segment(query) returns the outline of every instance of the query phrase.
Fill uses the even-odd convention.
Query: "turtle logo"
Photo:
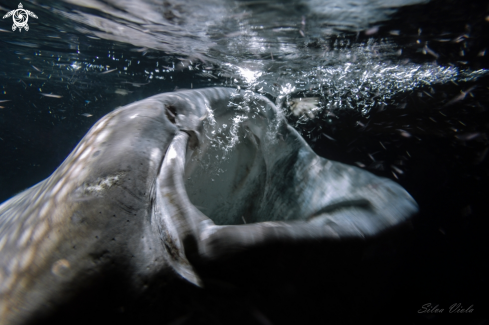
[[[3,19],[13,16],[13,21],[12,30],[14,31],[18,28],[20,33],[22,28],[24,28],[27,32],[29,29],[29,27],[27,23],[28,21],[28,17],[30,16],[37,19],[37,15],[32,12],[28,10],[23,9],[23,5],[19,2],[18,9],[10,11],[5,16],[4,14]]]

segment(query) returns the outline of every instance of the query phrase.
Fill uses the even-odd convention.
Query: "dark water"
[[[218,85],[253,89],[282,104],[291,122],[316,152],[327,158],[361,166],[381,176],[396,180],[410,192],[420,206],[420,214],[413,219],[412,230],[394,234],[365,245],[334,245],[282,246],[235,257],[216,265],[201,265],[200,271],[209,284],[203,291],[181,282],[169,284],[147,301],[107,300],[109,295],[81,297],[78,306],[67,307],[60,322],[117,322],[163,324],[290,324],[394,323],[399,324],[488,324],[487,237],[489,165],[488,159],[489,99],[488,58],[489,42],[489,5],[481,1],[279,1],[129,2],[23,2],[24,8],[35,12],[39,19],[29,18],[30,31],[11,32],[12,18],[0,22],[0,203],[52,174],[96,120],[115,108],[161,92]],[[287,101],[312,96],[320,103],[311,119],[307,114],[295,116],[287,107]],[[427,302],[445,311],[440,314],[418,314]],[[18,6],[16,1],[0,1],[1,16]],[[463,314],[449,313],[449,306],[459,303],[473,312]],[[106,292],[120,291],[117,279],[107,279]]]

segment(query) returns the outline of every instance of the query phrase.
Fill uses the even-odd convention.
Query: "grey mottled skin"
[[[329,240],[372,237],[409,219],[417,210],[417,205],[405,190],[392,181],[377,177],[363,170],[318,157],[294,129],[290,127],[275,106],[265,98],[254,93],[224,88],[213,88],[160,94],[115,110],[97,122],[63,163],[49,178],[0,205],[0,324],[21,324],[55,309],[57,305],[75,295],[85,281],[106,271],[110,263],[128,271],[131,288],[142,288],[147,280],[166,272],[175,272],[191,282],[200,285],[200,280],[187,258],[188,251],[209,260],[257,245],[280,241]],[[227,159],[211,160],[223,152],[213,141],[213,131],[230,124],[238,114],[242,118],[233,132],[238,141],[226,155]],[[212,173],[213,167],[220,168],[220,173]],[[233,140],[223,139],[223,146]]]

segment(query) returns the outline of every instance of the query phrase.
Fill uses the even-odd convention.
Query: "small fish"
[[[148,48],[144,47],[142,48],[132,49],[129,51],[134,52],[144,52],[148,50]]]
[[[103,74],[107,74],[113,72],[117,70],[117,68],[109,70],[108,70],[101,73],[100,72],[101,76]]]
[[[459,43],[465,40],[466,39],[470,38],[469,37],[469,36],[465,34],[463,35],[462,35],[452,40],[454,41],[452,42]]]
[[[121,82],[124,84],[130,84],[135,87],[139,87],[149,84],[149,82],[147,83],[139,83],[125,82]]]
[[[408,138],[412,136],[410,133],[404,130],[400,129],[397,130],[400,132],[400,135],[406,138]]]
[[[472,133],[468,133],[457,135],[456,134],[456,138],[463,141],[469,141],[475,139],[481,135],[481,133],[477,132],[470,132]]]
[[[38,68],[33,65],[31,65],[36,71],[41,72],[42,72],[41,69]]]
[[[391,168],[396,172],[399,174],[403,174],[404,173],[401,169],[394,165],[391,165]]]
[[[117,89],[116,88],[115,93],[119,95],[123,95],[124,96],[129,94],[133,92],[131,91],[130,91],[123,89]]]
[[[53,94],[40,93],[40,95],[47,97],[54,98],[61,98],[64,96]]]
[[[436,58],[437,59],[439,58],[439,54],[438,54],[431,49],[426,45],[425,45],[424,49],[423,49],[425,53],[424,54],[428,53],[429,54]]]
[[[0,106],[0,109],[6,108],[4,106]]]
[[[374,26],[370,28],[365,31],[365,35],[373,35],[377,33],[378,33],[379,29],[379,26]]]
[[[1,103],[7,102],[12,100],[0,100],[0,104]]]
[[[460,101],[464,100],[467,94],[469,94],[472,90],[476,88],[476,86],[473,86],[471,87],[465,91],[459,91],[462,93],[453,98],[440,108],[443,108],[453,104]]]
[[[324,133],[322,133],[322,135],[329,139],[333,141],[337,141],[335,139],[331,137]]]
[[[83,113],[85,114],[79,114],[82,116],[87,117],[91,117],[94,115],[87,113]]]

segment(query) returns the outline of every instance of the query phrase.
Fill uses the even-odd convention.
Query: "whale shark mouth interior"
[[[224,159],[215,160],[211,165],[204,163],[202,159],[222,156],[222,150],[216,147],[208,147],[204,153],[192,155],[187,161],[185,184],[190,201],[218,225],[233,225],[256,222],[252,218],[251,213],[255,203],[259,200],[263,190],[262,186],[256,186],[253,191],[247,191],[254,183],[263,182],[266,178],[266,172],[265,163],[260,150],[255,144],[260,141],[255,136],[251,135],[254,139],[244,138],[238,143]],[[242,198],[247,202],[247,209],[232,209],[233,203]]]
[[[191,202],[203,213],[218,225],[233,225],[272,221],[268,215],[253,215],[254,205],[263,194],[263,187],[258,186],[248,193],[246,201],[247,209],[242,210],[228,207],[229,202],[238,200],[237,196],[248,186],[261,180],[266,180],[267,171],[260,147],[260,139],[253,133],[249,139],[242,139],[225,159],[219,160],[212,166],[204,166],[200,164],[185,176],[187,193]],[[366,198],[360,198],[333,202],[319,208],[308,216],[300,219],[307,221],[322,217],[353,208],[367,210],[372,209],[371,203]],[[221,149],[214,149],[205,154],[212,156],[219,156]],[[221,169],[221,174],[212,173],[217,169]],[[188,159],[196,159],[194,156]],[[209,174],[208,169],[212,169]],[[257,169],[254,173],[253,168]]]

